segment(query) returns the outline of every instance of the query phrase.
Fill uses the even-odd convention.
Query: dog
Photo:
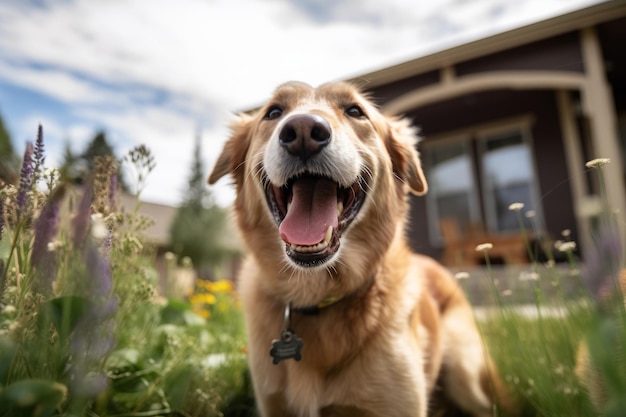
[[[246,323],[249,361],[258,410],[263,417],[369,416],[424,417],[433,412],[431,396],[438,389],[463,412],[482,417],[492,415],[494,403],[507,395],[477,330],[469,303],[453,277],[433,259],[410,252],[405,236],[409,192],[423,196],[428,188],[417,153],[417,132],[407,119],[387,117],[354,85],[346,82],[328,83],[315,88],[300,82],[289,82],[278,87],[267,104],[252,114],[241,114],[231,127],[231,133],[208,179],[210,185],[229,173],[236,188],[234,208],[238,225],[249,251],[238,275],[238,286]]]

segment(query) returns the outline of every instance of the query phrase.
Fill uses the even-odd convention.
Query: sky
[[[330,81],[350,78],[447,48],[595,4],[596,0],[163,0],[0,0],[0,111],[18,152],[22,153],[26,142],[34,140],[39,123],[43,126],[48,166],[57,168],[67,145],[80,154],[97,132],[103,129],[118,158],[142,143],[150,149],[157,164],[141,194],[143,201],[173,205],[181,203],[191,170],[195,138],[201,137],[201,156],[208,175],[228,135],[228,125],[236,112],[259,106],[280,83],[296,79],[315,86]],[[217,204],[228,205],[235,196],[229,180],[222,180],[210,189]]]

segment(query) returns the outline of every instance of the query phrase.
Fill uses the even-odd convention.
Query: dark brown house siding
[[[564,71],[582,73],[584,69],[580,46],[580,41],[578,32],[570,33],[525,45],[468,61],[456,65],[456,74],[460,76],[489,71],[524,70],[541,70]]]
[[[429,136],[471,127],[483,123],[503,120],[525,115],[532,115],[534,122],[532,126],[533,147],[538,184],[546,230],[551,236],[558,237],[563,229],[571,229],[575,239],[576,231],[576,224],[572,208],[573,204],[557,111],[555,93],[547,90],[527,91],[502,90],[478,93],[453,99],[423,107],[410,112],[410,116],[422,130],[425,144],[429,141]],[[408,230],[410,242],[414,250],[436,257],[440,256],[441,249],[429,241],[425,198],[412,197],[411,222]]]
[[[413,76],[381,86],[368,89],[367,86],[367,80],[363,80],[363,87],[374,101],[381,106],[394,99],[406,93],[426,86],[435,84],[440,81],[439,71],[432,71]]]

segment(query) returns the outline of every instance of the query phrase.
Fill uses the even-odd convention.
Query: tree
[[[99,130],[90,142],[85,150],[79,155],[74,154],[68,144],[65,147],[62,166],[60,170],[63,176],[73,182],[79,184],[84,182],[87,177],[92,171],[94,167],[94,161],[96,157],[111,156],[116,159],[113,148],[108,142],[105,131]],[[128,191],[129,187],[124,179],[123,173],[120,166],[118,174],[118,183],[123,191]]]
[[[231,252],[224,246],[221,239],[224,229],[226,214],[224,210],[213,202],[211,194],[206,185],[206,175],[201,157],[201,148],[200,137],[198,136],[194,147],[192,167],[188,182],[188,187],[182,203],[177,212],[170,229],[170,246],[174,252],[178,254],[179,258],[189,257],[192,261],[197,273],[200,278],[210,278],[214,268],[222,262]]]
[[[86,150],[82,153],[81,157],[86,160],[89,166],[90,170],[93,168],[93,163],[94,159],[98,156],[114,156],[113,148],[111,146],[108,142],[104,131],[98,131],[95,136],[89,144]]]
[[[18,177],[20,159],[16,154],[8,131],[6,130],[2,116],[0,114],[0,180],[14,185]]]

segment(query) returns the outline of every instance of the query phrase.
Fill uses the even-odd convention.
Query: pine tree
[[[101,130],[97,132],[84,151],[78,155],[73,153],[68,143],[66,145],[63,156],[63,162],[60,169],[62,176],[72,182],[80,184],[83,183],[94,168],[94,161],[96,157],[110,156],[115,158],[114,150],[107,140],[106,132]],[[126,183],[121,166],[118,175],[118,183],[123,191],[129,191],[128,183]]]
[[[92,140],[89,144],[86,150],[82,153],[81,157],[86,160],[89,165],[90,169],[93,168],[93,163],[94,159],[98,156],[114,156],[114,152],[112,146],[108,143],[105,131],[99,131]]]
[[[231,253],[222,243],[221,237],[223,233],[226,216],[225,211],[213,202],[211,194],[206,185],[206,174],[201,157],[201,146],[200,137],[198,136],[194,147],[193,158],[187,189],[182,204],[179,208],[170,229],[170,245],[173,251],[178,254],[179,258],[189,257],[192,261],[197,273],[200,278],[211,278],[213,269],[218,265]]]
[[[17,181],[19,168],[19,158],[16,154],[8,131],[6,130],[2,116],[0,114],[0,180],[4,181],[4,182],[13,184]]]

